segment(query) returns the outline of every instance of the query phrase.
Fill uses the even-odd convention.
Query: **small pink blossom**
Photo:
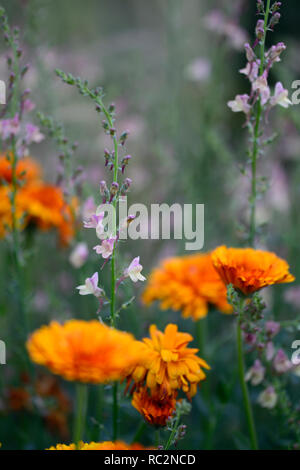
[[[6,140],[12,136],[16,136],[20,131],[20,125],[19,116],[17,113],[13,119],[7,119],[0,121],[0,131],[3,140]]]
[[[249,43],[247,43],[244,45],[246,53],[246,57],[249,63],[255,61],[256,57],[255,53],[254,52]]]
[[[141,264],[139,263],[140,259],[139,255],[138,257],[134,258],[130,265],[129,266],[124,272],[124,276],[128,278],[128,275],[133,282],[142,281],[146,280],[146,279],[141,273],[141,272],[143,268]]]
[[[114,249],[114,245],[116,240],[116,237],[111,237],[102,241],[101,245],[98,245],[93,248],[96,252],[97,254],[101,254],[104,259],[105,259],[109,258],[112,254]]]
[[[278,334],[280,330],[280,323],[273,321],[267,321],[265,324],[265,328],[267,335],[271,338],[272,338]]]
[[[270,341],[269,341],[266,346],[266,351],[265,349],[266,357],[267,361],[271,361],[273,358],[275,354],[275,349],[274,344]]]
[[[93,196],[89,196],[84,202],[81,209],[82,216],[85,221],[94,215],[96,211],[96,207]]]
[[[25,140],[28,146],[31,143],[40,143],[45,138],[44,134],[41,133],[39,128],[36,126],[30,123],[27,123],[25,127]]]
[[[100,297],[104,294],[102,289],[98,287],[98,272],[95,272],[91,278],[87,278],[84,285],[81,285],[75,288],[79,290],[79,295],[88,295],[92,294],[96,297]]]
[[[263,381],[265,373],[265,368],[262,364],[260,360],[257,359],[254,363],[253,365],[248,371],[245,377],[245,381],[250,381],[253,386],[258,385]]]
[[[34,108],[35,110],[35,105],[30,99],[26,99],[25,101],[24,99],[23,105],[23,109],[25,112],[29,112],[33,110]]]
[[[69,260],[72,266],[77,269],[83,266],[86,261],[88,257],[88,253],[89,253],[87,244],[85,242],[81,242],[76,245],[72,251],[70,255]]]
[[[255,61],[250,63],[248,62],[245,68],[239,70],[240,73],[246,75],[249,79],[252,82],[256,80],[258,76],[259,66],[259,61]]]
[[[104,216],[104,212],[102,212],[98,215],[94,214],[84,221],[83,226],[84,224],[84,228],[91,228],[96,229],[96,233],[99,239],[104,232],[103,220]]]
[[[281,59],[280,58],[281,53],[286,49],[286,45],[282,42],[281,42],[276,45],[273,45],[270,49],[266,54],[267,58],[273,63],[274,62],[280,62]]]
[[[292,368],[292,364],[285,352],[281,349],[279,349],[274,359],[273,364],[274,368],[277,373],[282,374],[288,371]]]
[[[251,107],[248,102],[249,98],[249,95],[245,94],[243,95],[236,95],[235,99],[227,103],[230,108],[231,108],[233,112],[244,112],[246,115],[249,114]]]
[[[258,397],[258,402],[262,407],[266,408],[271,409],[275,407],[277,403],[278,397],[273,386],[269,386],[263,392],[262,391]]]
[[[260,96],[261,102],[263,106],[267,103],[270,97],[270,89],[268,85],[266,75],[264,74],[260,76],[253,82],[252,87],[253,91],[258,91]]]
[[[270,102],[271,106],[279,105],[285,108],[287,108],[291,105],[293,104],[288,97],[288,90],[284,89],[282,84],[281,82],[277,82],[275,86],[275,92],[273,97],[272,95]]]

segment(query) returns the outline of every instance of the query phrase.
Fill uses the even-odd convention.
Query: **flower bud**
[[[274,28],[275,25],[279,23],[281,16],[282,15],[278,12],[275,12],[271,18],[270,23],[270,28]]]
[[[119,189],[119,184],[116,182],[112,182],[110,189],[110,201],[109,201],[110,203],[117,194]]]
[[[120,137],[120,143],[123,147],[124,146],[127,139],[129,135],[129,131],[127,130],[123,132]]]
[[[264,21],[262,20],[258,20],[257,25],[256,23],[256,28],[255,32],[258,39],[259,40],[263,39],[265,33],[264,30]]]
[[[129,155],[125,156],[122,160],[121,165],[122,170],[122,174],[124,174],[125,169],[128,164],[130,159],[132,158],[131,155]]]
[[[130,178],[126,178],[123,183],[121,189],[121,195],[124,196],[128,191],[132,183],[132,180]]]

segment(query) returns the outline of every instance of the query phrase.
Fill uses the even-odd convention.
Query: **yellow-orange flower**
[[[122,441],[116,441],[114,442],[108,441],[99,443],[94,442],[88,443],[80,442],[78,446],[78,450],[151,450],[148,448],[146,448],[140,444],[137,443],[129,445]],[[63,444],[58,444],[55,446],[53,446],[46,450],[76,450],[76,445],[74,444],[67,445]]]
[[[264,287],[275,284],[293,282],[296,278],[289,273],[289,266],[286,261],[278,257],[275,253],[249,248],[228,248],[225,246],[219,246],[212,254],[213,263],[220,276],[226,285],[231,284],[246,295],[248,295]]]
[[[165,329],[164,333],[158,330],[154,324],[150,328],[150,338],[143,338],[144,348],[144,353],[137,367],[128,375],[128,383],[132,379],[136,384],[141,385],[145,384],[150,389],[152,394],[158,392],[163,396],[164,394],[171,395],[177,390],[181,389],[186,393],[189,398],[196,394],[198,383],[206,378],[203,368],[210,369],[207,363],[201,358],[196,355],[199,349],[188,348],[187,345],[194,339],[190,334],[178,332],[178,327],[174,324],[169,324]]]
[[[74,215],[76,208],[76,201],[74,200],[71,206],[65,202],[62,190],[55,186],[45,184],[37,181],[36,183],[28,184],[18,190],[16,194],[16,216],[18,228],[21,229],[31,223],[35,225],[42,230],[48,230],[55,227],[59,233],[61,242],[66,245],[72,238],[74,234],[74,227],[75,219]],[[10,194],[12,190],[10,186],[0,187],[0,236],[2,236],[12,227],[12,211]]]
[[[148,422],[153,425],[158,426],[165,426],[168,419],[174,412],[176,408],[176,399],[177,391],[170,395],[166,394],[161,394],[157,392],[150,394],[146,387],[139,387],[133,394],[132,400],[132,404],[136,409],[144,418]]]
[[[213,266],[210,254],[197,254],[168,259],[152,272],[142,298],[144,303],[148,305],[154,301],[159,300],[162,309],[167,309],[180,310],[185,318],[190,317],[197,320],[206,316],[208,311],[209,305],[213,305],[218,309],[224,313],[231,313],[231,307],[227,302],[225,286]]]
[[[30,157],[25,157],[18,160],[16,166],[16,176],[17,180],[28,183],[40,179],[42,172],[40,165],[36,161]],[[11,157],[4,155],[0,155],[0,186],[3,180],[10,184],[12,181],[12,166]]]
[[[49,326],[43,326],[32,334],[27,343],[27,348],[30,356],[33,361],[48,368],[54,373],[59,375],[68,380],[92,383],[103,383],[123,379],[129,369],[135,366],[141,358],[141,345],[131,334],[113,329],[96,320],[90,321],[71,320],[62,325],[57,322],[51,322]]]

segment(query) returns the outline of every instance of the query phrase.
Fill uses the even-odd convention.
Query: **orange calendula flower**
[[[37,180],[41,178],[42,171],[40,166],[35,160],[30,157],[25,157],[18,160],[16,166],[16,176],[17,180],[28,183]],[[2,184],[3,180],[8,183],[12,183],[12,164],[10,156],[0,155],[0,185]]]
[[[58,187],[38,182],[26,185],[18,190],[16,194],[16,217],[19,230],[25,227],[30,223],[35,225],[42,230],[48,230],[55,227],[58,230],[62,244],[67,244],[72,238],[74,234],[74,229],[76,205],[76,200],[70,206],[65,202],[62,190]],[[0,236],[4,236],[7,231],[11,228],[12,224],[11,191],[11,187],[0,187]]]
[[[162,309],[167,309],[180,310],[185,318],[190,317],[197,320],[206,316],[208,311],[209,305],[213,305],[218,309],[224,313],[231,313],[233,308],[227,303],[226,293],[226,289],[222,281],[213,266],[210,254],[198,254],[172,258],[164,261],[159,267],[154,270],[150,276],[149,281],[142,298],[145,304],[148,305],[154,301],[159,300]]]
[[[91,383],[103,383],[120,380],[128,374],[128,370],[136,365],[141,357],[141,345],[131,334],[113,329],[96,320],[90,321],[71,320],[62,325],[57,322],[51,322],[49,326],[43,326],[32,334],[27,343],[27,349],[32,360],[38,364],[45,366],[54,373],[63,377],[67,380]]]
[[[198,383],[207,378],[202,368],[210,369],[207,363],[201,358],[196,355],[198,349],[187,348],[187,344],[194,339],[190,334],[178,332],[178,327],[174,324],[169,324],[165,329],[164,333],[158,330],[154,324],[150,328],[150,338],[143,338],[144,348],[144,353],[137,367],[128,376],[128,383],[132,379],[136,384],[141,385],[145,384],[150,389],[152,394],[159,392],[162,396],[166,394],[171,395],[177,390],[181,389],[186,393],[189,398],[196,394]]]
[[[78,446],[78,450],[150,450],[150,448],[146,448],[140,444],[137,443],[129,445],[122,441],[117,441],[113,442],[109,441],[98,443],[94,442],[88,443],[80,442]],[[53,446],[46,450],[76,450],[76,445],[74,444],[67,445],[63,444],[58,444],[55,446]]]
[[[286,261],[278,257],[275,253],[249,248],[228,248],[225,246],[219,246],[212,254],[213,263],[220,276],[226,285],[231,284],[246,295],[248,295],[267,286],[275,284],[293,282],[295,278],[289,271],[289,266]]]
[[[149,394],[148,388],[144,387],[140,387],[133,393],[132,402],[133,407],[143,416],[146,421],[153,425],[158,426],[165,426],[168,419],[174,412],[176,408],[176,398],[177,392],[175,392],[171,395],[166,394],[162,395],[157,392],[153,394]]]

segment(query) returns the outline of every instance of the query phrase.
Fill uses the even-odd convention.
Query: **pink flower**
[[[246,75],[249,79],[252,82],[256,80],[258,76],[259,65],[259,61],[255,61],[250,63],[249,62],[247,63],[245,68],[239,70],[240,73]]]
[[[276,406],[278,397],[273,386],[269,386],[262,392],[260,394],[258,398],[258,402],[262,407],[270,409],[274,408]]]
[[[275,353],[275,349],[274,344],[270,341],[269,341],[266,346],[266,351],[265,349],[266,357],[267,361],[271,361],[273,358]]]
[[[98,245],[93,248],[96,252],[97,254],[101,254],[104,259],[105,259],[109,258],[112,254],[114,249],[114,245],[116,240],[116,237],[111,237],[102,241],[101,245]]]
[[[270,102],[271,106],[279,105],[285,108],[288,108],[292,103],[288,97],[288,90],[284,89],[282,84],[281,82],[277,82],[275,86],[275,91],[274,95],[271,99]]]
[[[17,113],[13,119],[7,119],[0,121],[0,132],[2,135],[2,139],[5,140],[11,137],[12,136],[16,136],[20,131],[20,123],[18,114]]]
[[[277,373],[282,374],[288,371],[292,368],[292,364],[290,360],[288,358],[285,352],[281,349],[279,349],[274,359],[273,364],[274,368]]]
[[[94,197],[92,196],[91,196],[87,198],[83,204],[81,210],[83,219],[86,220],[93,216],[94,213],[95,215],[96,210],[96,206],[94,201]]]
[[[98,287],[98,272],[95,272],[91,278],[87,278],[84,285],[81,285],[75,288],[79,290],[79,295],[88,295],[92,294],[96,297],[100,297],[104,294],[102,289]]]
[[[124,272],[124,276],[128,278],[128,275],[133,282],[142,281],[146,280],[146,279],[141,273],[141,272],[143,268],[141,264],[139,263],[140,259],[139,255],[138,257],[134,258],[130,265],[129,266]]]
[[[251,107],[248,102],[249,98],[250,97],[246,94],[242,95],[236,95],[235,99],[227,103],[230,108],[231,108],[233,112],[244,112],[246,115],[249,114]]]
[[[267,54],[268,59],[273,63],[274,62],[280,62],[280,56],[282,52],[286,49],[286,45],[282,42],[281,42],[276,45],[273,45],[270,49]]]
[[[40,143],[44,138],[44,134],[41,133],[39,128],[36,126],[30,123],[27,123],[25,127],[26,131],[25,138],[26,143],[29,144],[33,142],[34,143]]]
[[[94,214],[84,221],[83,226],[84,224],[84,228],[92,228],[96,229],[96,232],[99,239],[104,232],[104,227],[102,222],[104,217],[104,212],[102,212],[98,215]]]
[[[34,108],[35,110],[35,105],[30,99],[26,99],[25,101],[24,99],[23,105],[23,109],[25,112],[29,112],[33,110]]]
[[[253,386],[258,385],[263,381],[265,373],[265,368],[262,364],[260,360],[257,359],[254,363],[253,365],[248,371],[245,377],[245,381],[250,381]]]
[[[267,321],[265,324],[265,328],[267,335],[271,338],[272,338],[278,334],[280,330],[280,325],[278,322],[272,321]]]
[[[74,268],[79,268],[84,265],[88,257],[88,247],[86,243],[82,242],[77,244],[73,250],[70,255],[69,260],[71,264]]]
[[[267,103],[270,97],[270,91],[265,74],[263,74],[256,79],[252,85],[253,92],[254,91],[258,91],[260,96],[261,102],[263,106]]]
[[[246,55],[248,62],[252,62],[255,61],[256,57],[254,52],[249,43],[247,43],[243,46],[245,47]]]

